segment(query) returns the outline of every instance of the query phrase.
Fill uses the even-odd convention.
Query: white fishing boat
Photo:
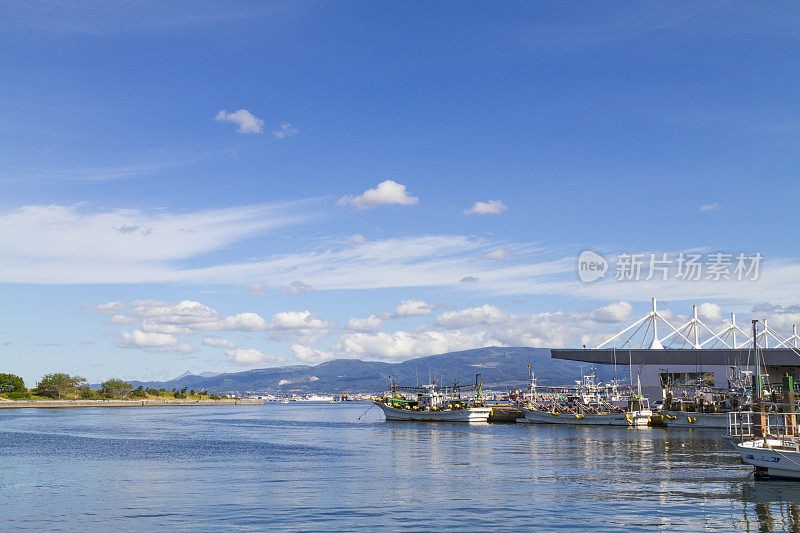
[[[648,409],[643,409],[626,412],[615,412],[611,411],[592,414],[587,414],[553,410],[541,410],[520,406],[519,408],[523,413],[527,422],[541,424],[584,425],[590,425],[595,426],[599,425],[644,427],[648,425],[652,412]]]
[[[768,413],[747,411],[729,413],[729,430],[726,436],[739,453],[742,461],[755,467],[755,476],[761,478],[783,478],[800,479],[800,437],[798,437],[797,413]]]
[[[630,390],[624,391],[615,380],[605,385],[596,382],[593,369],[589,374],[584,376],[581,381],[576,381],[576,386],[567,388],[547,387],[537,387],[534,374],[530,372],[530,390],[525,402],[517,406],[523,412],[526,422],[538,424],[551,424],[591,426],[599,425],[644,427],[648,425],[653,412],[649,407],[648,400]]]
[[[728,413],[724,412],[720,413],[689,412],[683,411],[661,410],[654,413],[651,418],[653,425],[680,428],[709,428],[724,429],[728,427]]]
[[[754,376],[752,389],[754,401],[750,410],[728,413],[728,432],[724,437],[728,439],[739,453],[742,462],[755,466],[755,478],[775,478],[800,479],[800,437],[797,418],[800,413],[794,380],[788,373],[783,376],[780,384],[769,384],[770,376],[763,361],[763,354],[759,345],[757,326],[760,321],[753,319],[753,343],[756,372]],[[793,347],[795,354],[800,355]]]
[[[492,412],[492,408],[481,403],[481,385],[460,387],[456,383],[451,387],[437,387],[435,381],[431,384],[420,387],[398,387],[393,381],[389,393],[381,398],[374,399],[373,403],[381,408],[387,421],[422,421],[445,422],[487,422]],[[475,400],[461,397],[471,392],[477,390],[477,396]]]
[[[491,407],[442,408],[427,410],[419,410],[399,408],[388,405],[379,401],[374,402],[383,410],[386,420],[397,421],[425,421],[448,422],[486,422],[492,411]]]

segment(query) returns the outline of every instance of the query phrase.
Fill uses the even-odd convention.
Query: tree
[[[79,376],[71,376],[65,373],[54,373],[45,375],[39,382],[34,390],[35,394],[48,397],[55,399],[60,399],[68,396],[74,394],[79,386],[85,384],[86,380]]]
[[[27,390],[24,385],[24,380],[20,377],[12,374],[0,373],[0,394],[16,392],[26,392]]]
[[[108,398],[123,398],[134,388],[131,384],[121,379],[113,378],[102,383],[101,388],[102,395]]]

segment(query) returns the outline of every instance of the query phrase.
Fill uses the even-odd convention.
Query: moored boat
[[[375,403],[383,410],[386,420],[397,421],[425,421],[458,422],[486,422],[492,411],[491,407],[478,406],[457,408],[442,407],[444,408],[426,410],[422,409],[406,408],[394,407],[386,403],[375,399]]]
[[[728,427],[728,412],[716,413],[693,412],[664,410],[654,412],[651,418],[651,424],[657,426],[684,428],[710,428],[723,429]]]
[[[398,387],[393,380],[391,385],[390,392],[381,398],[373,399],[373,403],[381,408],[387,421],[423,421],[446,422],[487,422],[492,412],[491,406],[484,405],[481,399],[481,387],[476,378],[476,386],[459,386],[455,384],[451,387],[437,387],[435,381],[431,384],[421,387]],[[462,398],[471,391],[477,391],[477,399]]]
[[[630,389],[625,392],[615,380],[606,385],[596,383],[595,375],[593,371],[577,382],[575,387],[558,388],[554,387],[537,387],[534,375],[530,373],[530,391],[518,407],[523,413],[527,422],[539,424],[626,426],[644,427],[648,425],[653,414],[649,407],[648,400]]]

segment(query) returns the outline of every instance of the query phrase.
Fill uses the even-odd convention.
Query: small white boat
[[[777,478],[800,479],[800,439],[797,428],[797,413],[730,412],[729,417],[729,431],[725,436],[739,452],[742,462],[754,466],[756,478]]]

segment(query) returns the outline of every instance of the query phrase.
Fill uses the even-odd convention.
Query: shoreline
[[[252,399],[189,400],[171,399],[144,399],[142,400],[60,400],[38,401],[0,401],[0,409],[31,408],[69,408],[92,407],[148,407],[171,406],[203,406],[226,405],[263,405],[265,400]]]

